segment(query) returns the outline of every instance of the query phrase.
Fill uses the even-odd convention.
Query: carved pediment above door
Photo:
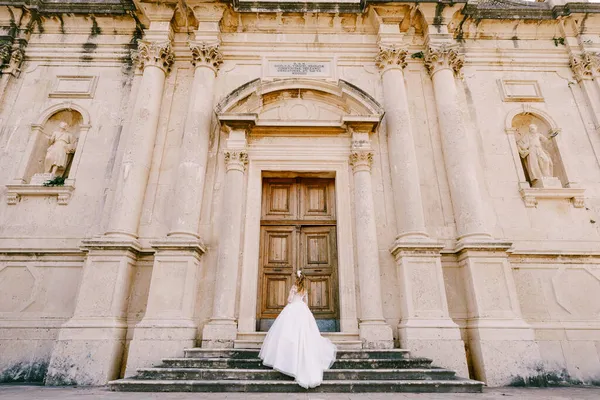
[[[301,127],[315,127],[344,129],[347,123],[368,123],[373,124],[373,128],[379,123],[383,114],[383,109],[371,96],[353,85],[341,80],[336,83],[331,82],[305,79],[289,79],[265,82],[258,79],[246,84],[235,90],[224,98],[217,106],[216,111],[221,121],[230,120],[238,120],[242,118],[250,118],[257,127],[274,127],[278,126]]]

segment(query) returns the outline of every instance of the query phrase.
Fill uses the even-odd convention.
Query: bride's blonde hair
[[[305,292],[305,275],[300,271],[298,271],[297,274],[295,282],[295,284],[298,293]]]

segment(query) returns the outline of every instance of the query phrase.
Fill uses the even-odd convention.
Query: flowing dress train
[[[295,285],[291,289],[288,299],[288,303],[274,322],[267,334],[263,343],[259,356],[263,360],[263,364],[290,376],[294,377],[297,383],[306,389],[318,386],[322,383],[324,370],[329,369],[336,359],[336,347],[329,339],[322,337],[312,313],[307,305],[307,296],[306,292],[299,294]]]

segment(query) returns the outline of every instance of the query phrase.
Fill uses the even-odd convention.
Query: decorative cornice
[[[372,163],[373,155],[373,151],[353,151],[350,155],[350,164],[353,168],[353,172],[370,171]]]
[[[148,66],[152,66],[160,68],[167,74],[169,73],[174,62],[174,54],[172,50],[171,43],[167,40],[158,42],[157,41],[138,40],[138,50],[135,57],[138,63],[138,67],[143,70]]]
[[[221,52],[219,49],[219,44],[197,43],[192,43],[191,41],[190,46],[192,53],[192,63],[195,67],[204,66],[211,68],[216,74],[219,70],[220,66],[223,62],[223,57]]]
[[[391,68],[398,68],[402,69],[406,67],[407,63],[406,64],[407,49],[401,48],[394,46],[381,46],[378,54],[375,60],[376,64],[379,69],[384,70]]]
[[[450,69],[454,72],[456,76],[460,77],[462,68],[464,63],[464,56],[457,51],[457,45],[444,43],[440,45],[431,45],[427,47],[424,57],[425,66],[432,77],[437,72],[444,69]]]
[[[225,158],[226,170],[238,170],[244,172],[246,166],[248,162],[248,155],[246,151],[242,150],[227,150],[224,152]]]
[[[600,76],[600,57],[597,53],[589,52],[584,52],[579,55],[571,55],[570,60],[570,65],[577,80],[580,81],[586,79],[592,79],[596,77]]]

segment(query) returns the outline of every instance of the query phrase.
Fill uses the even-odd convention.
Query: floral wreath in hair
[[[303,271],[299,270],[297,272],[297,276],[299,279],[302,275],[302,272]]]

